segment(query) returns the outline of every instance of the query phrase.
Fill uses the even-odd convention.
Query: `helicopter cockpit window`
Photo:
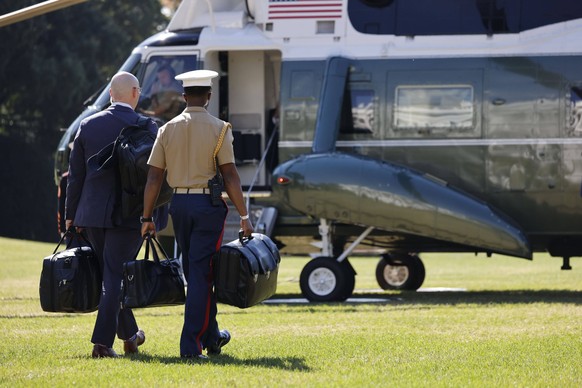
[[[400,86],[396,88],[393,124],[395,130],[449,134],[457,132],[462,132],[472,129],[474,125],[474,94],[473,87],[468,85],[426,86]]]
[[[151,58],[146,65],[141,82],[142,91],[138,107],[138,111],[153,118],[160,123],[164,123],[170,120],[182,112],[186,105],[182,95],[183,89],[181,82],[174,79],[177,74],[197,69],[197,58],[194,54],[189,56],[158,56]]]

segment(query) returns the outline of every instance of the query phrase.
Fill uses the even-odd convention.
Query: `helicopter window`
[[[440,86],[400,86],[396,88],[394,116],[394,125],[395,129],[433,130],[438,129],[446,129],[453,131],[472,129],[474,121],[474,94],[473,87],[468,85]]]
[[[576,137],[582,136],[582,85],[578,86],[571,87],[569,95],[570,95],[569,108],[568,132],[569,136]]]
[[[142,86],[142,92],[138,106],[138,111],[152,117],[161,124],[170,120],[182,112],[186,105],[182,95],[183,91],[183,87],[179,81],[175,80],[175,75],[185,72],[197,69],[197,55],[180,56],[168,55],[166,56],[156,56],[151,58],[145,66],[142,78],[140,82]]]
[[[343,140],[349,138],[348,134],[372,134],[374,131],[374,127],[376,104],[375,94],[373,90],[350,89],[352,90],[346,90],[344,97],[341,122],[340,127],[340,139]]]
[[[291,75],[291,98],[313,98],[315,94],[313,89],[315,82],[315,74],[311,71],[294,71]]]

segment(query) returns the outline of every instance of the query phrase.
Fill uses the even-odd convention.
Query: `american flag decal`
[[[338,0],[269,0],[268,13],[268,19],[311,19],[315,18],[320,19],[337,19],[342,17],[342,1]]]

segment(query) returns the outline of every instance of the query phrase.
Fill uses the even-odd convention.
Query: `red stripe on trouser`
[[[211,289],[209,284],[209,290],[208,288],[207,296],[205,314],[204,323],[202,328],[198,334],[196,338],[196,345],[200,354],[202,353],[201,338],[201,337],[206,331],[208,327],[209,322],[210,306]]]

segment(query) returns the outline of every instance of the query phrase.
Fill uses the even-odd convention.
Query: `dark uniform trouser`
[[[120,339],[126,340],[132,337],[139,329],[131,309],[120,309],[121,291],[121,285],[123,273],[123,263],[132,260],[140,246],[142,240],[139,229],[115,228],[86,228],[88,237],[101,264],[103,276],[103,287],[91,343],[112,347],[116,332]]]
[[[213,290],[213,280],[211,270],[211,258],[221,245],[222,235],[227,212],[226,205],[216,207],[211,205],[210,196],[206,194],[174,194],[171,204],[170,212],[177,242],[181,252],[184,272],[187,282],[187,293],[185,307],[184,323],[180,343],[180,355],[185,356],[191,356],[201,354],[203,349],[209,344],[216,343],[219,337],[219,329],[216,319],[217,309],[215,296]]]

